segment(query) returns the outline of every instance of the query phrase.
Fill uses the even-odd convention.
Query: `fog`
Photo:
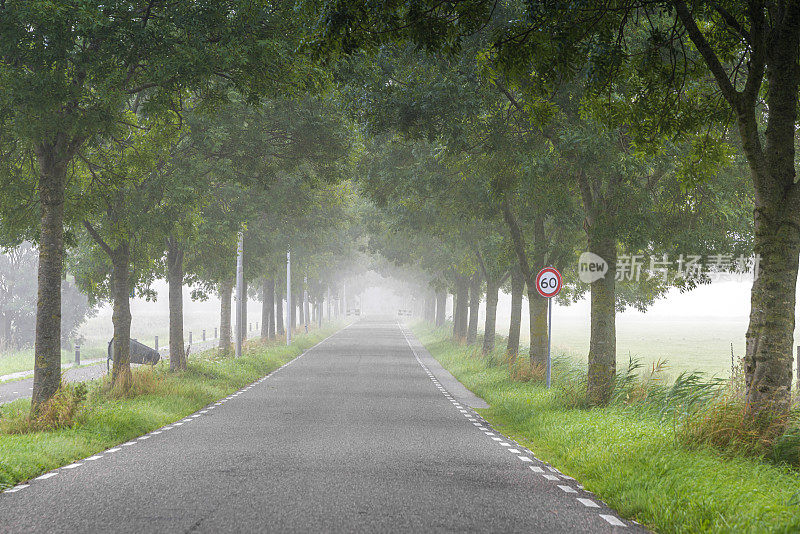
[[[631,308],[617,315],[618,341],[618,359],[623,366],[631,356],[651,363],[665,358],[675,370],[697,369],[723,375],[729,371],[731,342],[737,358],[742,356],[749,312],[750,282],[724,281],[705,285],[684,293],[674,289],[643,313]],[[363,315],[387,315],[397,317],[398,310],[414,308],[414,290],[420,283],[414,280],[402,281],[371,274],[351,281],[348,299],[350,309],[360,309]],[[585,359],[589,344],[589,300],[585,298],[568,306],[554,302],[553,317],[553,345],[555,353]],[[131,302],[132,320],[132,337],[150,345],[154,344],[154,336],[158,335],[162,346],[166,343],[168,330],[167,284],[160,280],[153,287],[159,297],[154,302],[135,297]],[[192,301],[190,287],[184,287],[184,321],[187,341],[191,331],[195,341],[199,340],[204,328],[209,339],[219,325],[220,301],[214,294],[205,301]],[[111,306],[105,305],[80,329],[87,341],[111,339]],[[498,333],[503,336],[508,330],[510,314],[510,294],[501,293],[498,308]],[[248,301],[248,322],[254,330],[261,324],[261,303],[252,296]],[[528,339],[527,299],[523,303],[522,331],[521,337],[524,344]],[[483,302],[479,315],[479,329],[483,327],[484,307]],[[452,318],[452,295],[448,300],[447,317]]]

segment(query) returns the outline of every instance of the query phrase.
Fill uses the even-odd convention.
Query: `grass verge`
[[[800,532],[800,473],[787,466],[774,465],[761,459],[730,456],[710,447],[686,447],[681,445],[678,427],[671,420],[621,406],[588,409],[567,407],[562,390],[548,390],[534,382],[513,381],[507,367],[490,358],[483,358],[473,349],[452,344],[445,331],[416,326],[414,331],[433,356],[465,386],[488,402],[491,407],[480,412],[495,428],[530,448],[539,457],[576,479],[621,514],[660,532]]]
[[[200,353],[190,360],[187,371],[173,374],[163,362],[152,369],[136,370],[133,395],[115,399],[104,393],[101,381],[96,381],[89,387],[88,400],[75,417],[72,427],[43,432],[13,433],[30,408],[30,399],[22,399],[0,406],[0,429],[5,425],[8,432],[0,432],[0,491],[54,469],[92,455],[178,420],[256,380],[297,356],[335,331],[334,329],[322,329],[295,338],[289,347],[277,342],[266,344],[259,341],[249,341],[242,357],[238,359],[219,355],[213,350]]]

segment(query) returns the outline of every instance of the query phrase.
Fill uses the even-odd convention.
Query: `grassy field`
[[[729,457],[706,447],[686,448],[680,444],[675,424],[623,406],[587,410],[566,408],[556,389],[549,391],[533,383],[511,381],[508,368],[476,355],[473,350],[453,345],[445,332],[417,326],[415,331],[434,357],[472,391],[486,400],[492,407],[480,412],[495,428],[530,448],[537,456],[578,480],[621,514],[660,532],[800,532],[800,473],[787,467],[772,465],[758,459]]]
[[[222,357],[212,350],[201,353],[190,359],[188,371],[172,375],[163,362],[151,370],[137,369],[134,390],[137,395],[114,400],[102,393],[100,382],[91,386],[87,403],[78,415],[74,427],[52,431],[21,434],[0,433],[0,490],[144,434],[182,418],[254,381],[295,357],[333,332],[332,327],[296,337],[290,348],[279,342],[264,344],[259,341],[250,341],[242,358]],[[19,400],[0,407],[0,429],[4,428],[4,421],[18,420],[29,411],[30,400]]]

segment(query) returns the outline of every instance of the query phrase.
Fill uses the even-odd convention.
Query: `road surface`
[[[416,340],[396,323],[363,320],[335,334],[294,361],[231,396],[156,432],[57,470],[0,495],[0,532],[355,532],[493,531],[498,532],[638,532],[637,525],[624,521],[574,481],[535,459],[533,454],[494,431],[470,407],[482,403],[435,363]]]

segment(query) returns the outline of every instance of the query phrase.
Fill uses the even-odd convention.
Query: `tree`
[[[259,60],[267,47],[248,47],[251,42],[241,36],[258,37],[242,28],[264,28],[252,19],[264,14],[233,2],[191,3],[70,1],[11,1],[0,3],[0,95],[0,129],[4,138],[35,155],[35,177],[22,182],[32,188],[23,197],[37,196],[41,215],[39,221],[31,221],[39,248],[38,287],[33,412],[54,394],[60,383],[61,279],[64,262],[64,223],[79,220],[72,217],[74,194],[67,186],[75,156],[86,145],[108,134],[124,120],[126,102],[138,95],[147,94],[152,114],[157,109],[169,109],[174,103],[173,96],[180,87],[199,86],[218,74],[245,72],[241,64]]]
[[[121,391],[127,391],[131,384],[130,355],[130,330],[131,324],[130,299],[131,291],[137,286],[146,288],[156,273],[156,263],[162,250],[163,236],[154,231],[159,225],[153,221],[159,212],[155,208],[163,200],[163,181],[174,155],[173,151],[179,146],[182,129],[179,121],[164,121],[161,117],[151,118],[143,115],[140,107],[132,107],[125,117],[127,123],[111,133],[108,141],[93,148],[91,152],[80,153],[81,161],[91,179],[86,181],[92,185],[82,197],[84,218],[83,222],[88,238],[86,245],[90,257],[99,253],[105,255],[105,261],[100,262],[111,269],[97,269],[98,262],[93,261],[79,271],[79,279],[86,290],[98,297],[110,298],[113,303],[113,349],[114,360],[111,374],[112,386]],[[134,99],[133,106],[141,102]]]

